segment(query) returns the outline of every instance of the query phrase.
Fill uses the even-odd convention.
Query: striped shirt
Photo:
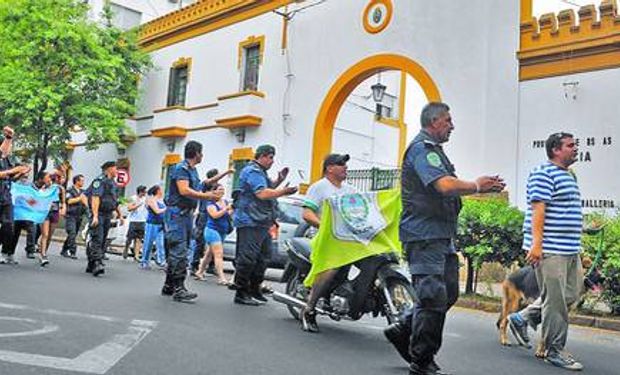
[[[544,254],[569,255],[578,254],[581,250],[581,237],[583,216],[581,206],[581,197],[575,176],[567,170],[561,168],[550,162],[547,162],[533,169],[529,176],[527,186],[527,198],[528,206],[523,227],[524,237],[523,249],[530,251],[532,244],[532,202],[545,202],[545,212],[543,242],[542,246]]]

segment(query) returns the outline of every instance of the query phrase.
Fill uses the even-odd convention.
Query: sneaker
[[[68,256],[72,259],[77,260],[78,258],[78,256],[74,253],[72,253]]]
[[[319,333],[319,328],[316,319],[317,314],[315,310],[304,309],[301,314],[301,327],[303,331],[314,333]]]
[[[555,366],[574,371],[580,371],[583,369],[583,365],[575,360],[571,355],[567,353],[563,353],[556,351],[550,350],[546,356],[545,361]]]
[[[166,296],[172,296],[174,293],[174,288],[170,285],[166,284],[162,287],[161,294],[161,295]]]
[[[188,302],[197,298],[199,294],[192,292],[188,291],[186,288],[182,287],[177,287],[179,288],[176,288],[172,296],[174,301],[179,302]]]
[[[531,347],[530,341],[527,329],[528,329],[528,324],[519,313],[513,313],[508,316],[508,321],[510,329],[513,335],[519,344],[520,345],[530,349]]]
[[[150,270],[150,265],[142,263],[139,264],[139,269],[144,270]]]
[[[35,255],[34,252],[27,252],[26,257],[29,259],[35,259]]]
[[[257,301],[261,304],[266,304],[268,301],[268,299],[264,296],[260,290],[256,290],[251,293],[250,294],[251,298],[252,298]]]
[[[44,267],[49,264],[49,260],[48,260],[47,256],[41,256],[40,259],[40,266],[43,267]]]
[[[18,263],[19,262],[15,260],[13,255],[3,255],[1,259],[0,260],[0,264],[4,264],[17,265]]]
[[[60,255],[65,258],[70,258],[70,255],[65,251],[61,251]]]

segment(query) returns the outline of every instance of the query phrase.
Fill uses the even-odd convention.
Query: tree
[[[465,294],[472,294],[475,290],[475,283],[477,271],[486,262],[499,262],[505,267],[512,265],[515,261],[524,264],[524,253],[522,249],[522,228],[524,216],[518,209],[509,205],[507,201],[495,198],[479,199],[464,199],[463,208],[459,216],[457,237],[455,242],[458,249],[461,249],[468,265],[468,271]]]
[[[98,144],[112,142],[119,144],[122,135],[130,132],[124,120],[135,113],[138,93],[138,78],[151,68],[150,57],[139,49],[137,30],[123,32],[112,25],[109,7],[103,12],[101,24],[88,19],[89,7],[81,0],[0,0],[0,122],[14,125],[17,131],[17,146],[34,157],[34,171],[46,170],[49,158],[62,160],[73,131],[80,130],[84,132],[88,149],[95,149]]]

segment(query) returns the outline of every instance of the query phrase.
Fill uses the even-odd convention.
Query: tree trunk
[[[473,260],[470,256],[466,256],[467,266],[467,276],[466,281],[465,294],[473,294],[474,272]]]

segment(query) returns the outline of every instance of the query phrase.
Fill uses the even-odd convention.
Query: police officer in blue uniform
[[[13,210],[11,190],[11,185],[14,179],[18,178],[20,175],[27,174],[31,169],[27,166],[14,166],[10,158],[14,133],[13,129],[7,126],[3,130],[3,138],[0,144],[0,242],[3,252],[10,251],[13,235]],[[9,258],[12,262],[12,254],[5,253]]]
[[[442,373],[434,358],[441,345],[446,313],[458,298],[458,260],[453,241],[456,235],[458,214],[461,208],[460,196],[477,193],[496,192],[503,190],[505,183],[497,176],[482,176],[472,182],[457,179],[454,166],[443,151],[442,144],[447,142],[454,128],[448,106],[443,103],[429,103],[424,108],[421,115],[422,129],[409,146],[404,156],[401,181],[403,211],[400,224],[400,238],[407,256],[412,276],[412,282],[417,298],[416,306],[398,322],[386,328],[384,334],[410,364],[410,375],[430,375]]]
[[[67,233],[67,236],[61,251],[61,256],[77,259],[77,249],[76,238],[82,223],[82,217],[86,212],[88,203],[83,190],[85,180],[83,175],[79,174],[73,177],[73,186],[67,190],[66,196],[67,206],[65,218],[65,229]]]
[[[180,302],[186,302],[197,298],[197,294],[187,290],[184,284],[187,272],[187,256],[191,240],[193,215],[199,200],[216,200],[220,198],[220,193],[214,192],[201,192],[199,176],[195,166],[203,160],[202,145],[195,141],[190,141],[185,145],[184,154],[184,160],[173,167],[170,176],[170,185],[165,199],[167,207],[164,217],[166,250],[168,266],[164,285],[161,291],[162,295],[172,295],[174,300]]]
[[[115,180],[117,173],[116,163],[113,161],[108,161],[101,166],[103,173],[95,178],[91,184],[88,190],[90,209],[90,232],[91,238],[87,250],[88,263],[86,271],[96,277],[104,273],[105,270],[103,262],[108,233],[111,226],[111,220],[115,211],[120,221],[120,225],[123,225],[124,221],[118,205],[118,193]]]
[[[287,186],[278,188],[288,174],[288,168],[283,169],[278,173],[278,177],[274,182],[268,177],[267,172],[274,163],[275,149],[272,145],[261,145],[256,150],[255,159],[243,168],[239,177],[239,186],[238,197],[235,203],[234,224],[237,229],[237,235],[235,265],[235,282],[236,291],[234,303],[255,306],[268,302],[261,292],[261,286],[273,245],[269,230],[274,225],[277,214],[277,198],[297,192],[297,188]]]

